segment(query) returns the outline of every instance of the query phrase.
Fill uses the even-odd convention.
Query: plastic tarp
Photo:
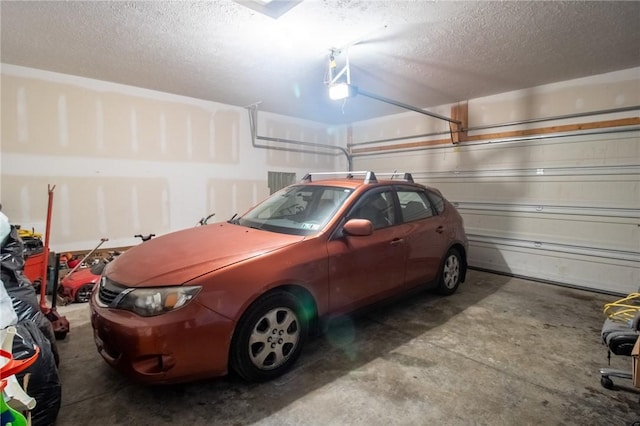
[[[55,359],[48,339],[33,322],[29,321],[17,323],[12,352],[14,359],[25,359],[31,357],[35,352],[34,344],[40,348],[40,353],[35,363],[15,375],[20,383],[24,383],[24,377],[29,373],[29,379],[25,391],[36,400],[36,405],[31,411],[32,426],[46,426],[55,424],[61,404],[61,385]]]
[[[17,229],[12,226],[9,233],[5,238],[0,249],[0,266],[1,264],[0,278],[5,284],[7,288],[16,285],[31,285],[30,281],[23,275],[25,262],[24,255],[24,245],[18,234]]]

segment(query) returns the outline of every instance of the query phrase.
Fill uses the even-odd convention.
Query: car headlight
[[[201,286],[175,286],[171,287],[147,288],[135,288],[125,294],[117,304],[118,308],[132,311],[141,316],[153,316],[163,314],[182,307],[191,301],[201,290]]]

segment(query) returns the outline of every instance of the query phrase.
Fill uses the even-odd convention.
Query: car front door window
[[[374,229],[381,229],[392,225],[396,223],[393,197],[393,193],[390,191],[385,191],[368,195],[363,199],[361,204],[357,206],[350,218],[366,219],[372,222]]]

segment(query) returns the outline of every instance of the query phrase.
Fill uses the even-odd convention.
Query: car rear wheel
[[[445,257],[440,274],[438,287],[437,288],[438,293],[445,295],[451,295],[456,291],[460,283],[461,277],[461,266],[462,264],[460,255],[456,249],[450,249]]]
[[[295,362],[301,351],[307,336],[308,325],[302,314],[301,304],[298,299],[290,293],[278,291],[265,295],[249,307],[239,322],[232,341],[230,360],[231,366],[236,373],[244,379],[251,382],[269,380],[284,374]]]
[[[92,293],[93,285],[94,284],[84,284],[77,290],[75,298],[75,301],[79,303],[83,303],[88,302]]]

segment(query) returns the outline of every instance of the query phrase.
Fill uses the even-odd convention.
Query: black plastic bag
[[[57,366],[59,362],[59,355],[55,336],[51,322],[46,317],[40,308],[35,290],[30,281],[24,276],[23,271],[25,262],[24,257],[24,245],[15,226],[11,226],[11,231],[0,249],[0,278],[3,282],[8,293],[12,300],[13,307],[18,317],[18,322],[29,320],[38,326],[41,331],[49,340],[56,362]]]
[[[7,286],[5,283],[6,291],[11,299],[14,310],[18,318],[18,323],[29,321],[35,324],[49,341],[57,366],[59,363],[59,354],[55,335],[52,324],[41,310],[38,301],[34,288],[30,285],[26,286]]]
[[[32,426],[49,426],[55,424],[61,404],[61,385],[53,353],[48,339],[32,321],[24,321],[15,325],[17,332],[14,338],[12,351],[14,359],[26,359],[31,357],[35,352],[34,344],[40,348],[40,352],[34,364],[15,375],[19,383],[23,384],[25,375],[29,374],[29,380],[25,392],[36,400],[36,406],[31,410]]]
[[[11,226],[11,230],[5,241],[0,249],[0,279],[4,282],[6,287],[20,286],[25,285],[31,285],[30,281],[23,275],[25,262],[24,255],[24,245],[15,226]]]

